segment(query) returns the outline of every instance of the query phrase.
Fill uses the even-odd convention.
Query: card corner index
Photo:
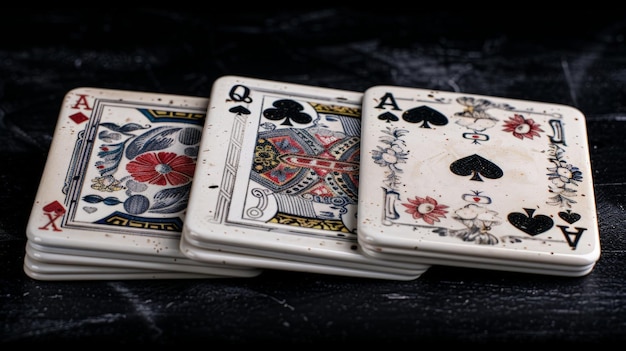
[[[218,94],[227,94],[233,86],[239,86],[237,85],[246,86],[251,85],[256,86],[262,84],[263,80],[243,76],[233,75],[225,75],[217,78],[213,83],[210,95],[212,101]]]

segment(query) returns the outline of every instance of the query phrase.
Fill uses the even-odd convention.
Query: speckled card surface
[[[379,277],[388,272],[390,279],[414,279],[427,269],[428,265],[380,260],[363,255],[358,249],[356,226],[359,174],[361,107],[362,93],[264,80],[246,77],[227,76],[217,79],[213,86],[183,233],[183,252],[191,257],[218,261],[217,256],[208,254],[219,250],[232,253],[229,262],[249,262],[252,255],[255,266],[276,268],[277,258],[283,269],[314,271],[321,273],[336,273],[335,267],[358,270],[358,274]]]
[[[127,262],[129,267],[135,267],[132,262],[151,261],[153,256],[165,258],[159,269],[181,271],[178,265],[188,264],[210,275],[242,271],[245,276],[251,275],[250,267],[219,267],[191,261],[179,251],[179,242],[197,157],[202,128],[209,99],[152,93],[90,88],[77,88],[67,93],[64,98],[45,167],[27,227],[27,240],[40,246],[84,250],[74,255],[68,254],[66,264],[71,264],[78,256],[87,255],[108,258],[116,254],[124,254],[135,258]]]
[[[376,86],[366,90],[363,102],[362,144],[360,166],[361,174],[358,209],[358,238],[365,252],[374,257],[431,263],[565,275],[583,275],[591,270],[600,254],[599,236],[591,168],[584,115],[573,107],[555,104],[404,87]]]

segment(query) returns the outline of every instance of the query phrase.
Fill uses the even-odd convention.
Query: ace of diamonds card
[[[358,212],[358,237],[366,252],[374,256],[433,263],[569,275],[582,275],[589,272],[600,255],[599,236],[584,114],[574,108],[562,105],[402,87],[376,86],[365,91],[363,106],[361,173]]]

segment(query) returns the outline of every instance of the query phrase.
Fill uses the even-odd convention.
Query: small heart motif
[[[58,201],[54,201],[44,206],[43,209],[46,212],[52,212],[57,214],[60,215],[64,214],[66,210],[65,209]]]

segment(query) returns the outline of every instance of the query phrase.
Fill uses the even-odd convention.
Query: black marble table
[[[130,345],[210,348],[220,345],[258,346],[263,345],[407,346],[415,348],[427,345],[553,344],[567,347],[626,342],[626,238],[624,234],[626,195],[626,16],[616,11],[544,12],[474,11],[443,12],[319,6],[296,10],[277,6],[249,8],[243,5],[215,11],[146,8],[58,9],[3,9],[0,13],[0,182],[0,346],[77,346]],[[22,271],[26,239],[25,230],[64,93],[74,88],[85,86],[208,97],[214,79],[231,74],[358,91],[374,85],[385,84],[506,97],[571,105],[586,115],[602,250],[600,260],[589,275],[573,278],[434,265],[416,281],[390,281],[273,270],[251,279],[100,281],[35,281]]]

